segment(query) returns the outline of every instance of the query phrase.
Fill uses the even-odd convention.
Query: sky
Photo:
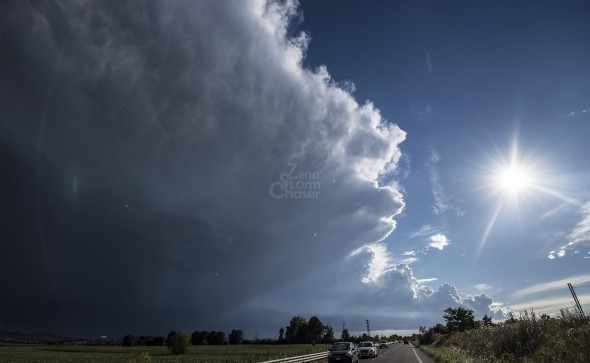
[[[590,120],[590,5],[581,1],[546,2],[398,1],[177,1],[138,2],[10,1],[0,3],[0,272],[3,277],[0,329],[79,336],[166,334],[171,331],[243,329],[246,337],[276,337],[293,315],[316,316],[339,332],[343,324],[352,332],[362,332],[368,319],[373,331],[406,331],[441,322],[444,308],[461,306],[500,320],[527,309],[553,314],[574,304],[566,284],[573,283],[581,303],[590,310]]]

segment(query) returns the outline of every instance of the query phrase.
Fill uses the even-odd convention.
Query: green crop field
[[[166,347],[155,347],[83,346],[30,345],[26,344],[2,344],[0,348],[0,362],[17,362],[21,363],[54,362],[125,363],[194,362],[231,363],[255,362],[320,352],[328,350],[329,345],[256,345],[190,346],[188,354],[179,356],[170,355]]]

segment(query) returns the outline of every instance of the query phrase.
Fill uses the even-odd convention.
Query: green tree
[[[342,333],[341,334],[341,339],[344,341],[350,341],[351,337],[349,332],[348,329],[343,329]]]
[[[308,323],[307,323],[306,319],[300,316],[294,316],[291,320],[289,325],[286,330],[286,339],[288,343],[295,343],[300,344],[305,342],[307,334],[307,327]]]
[[[434,333],[442,334],[446,334],[448,333],[448,329],[445,325],[438,323],[432,328],[432,329]]]
[[[328,326],[327,325],[324,329],[324,332],[322,338],[322,343],[333,343],[335,340],[333,329],[332,327]]]
[[[321,341],[324,331],[325,327],[324,325],[317,316],[312,316],[307,325],[306,343],[317,343]]]
[[[191,334],[191,343],[194,345],[202,345],[207,343],[207,337],[209,332],[207,331],[196,331]]]
[[[472,310],[461,307],[454,309],[450,307],[444,310],[445,313],[443,317],[446,320],[449,331],[464,331],[475,328],[477,325]]]
[[[188,352],[188,348],[190,344],[189,337],[181,332],[171,331],[168,335],[166,342],[167,347],[171,354],[178,355],[184,354]]]
[[[129,334],[123,337],[122,346],[135,346],[140,344],[140,339],[136,336]]]
[[[207,336],[207,341],[209,345],[223,345],[226,341],[225,333],[220,331],[210,331]]]
[[[229,344],[242,344],[244,339],[243,336],[243,332],[244,331],[240,330],[233,329],[229,335],[228,340],[229,340]]]

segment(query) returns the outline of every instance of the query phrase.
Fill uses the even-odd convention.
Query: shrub
[[[171,354],[178,355],[187,353],[190,342],[189,337],[181,332],[177,332],[171,331],[166,339],[166,343],[167,347]]]
[[[421,342],[432,344],[423,346],[426,350],[442,362],[460,361],[467,362],[590,362],[590,318],[564,310],[560,318],[551,318],[547,316],[539,316],[532,311],[526,311],[521,314],[519,319],[509,320],[501,324],[442,335],[434,333],[436,329],[432,328],[422,336]]]

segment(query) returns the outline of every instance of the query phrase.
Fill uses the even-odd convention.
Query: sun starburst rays
[[[560,174],[556,168],[551,169],[550,166],[555,164],[548,161],[539,151],[527,154],[520,152],[518,142],[515,138],[507,153],[502,153],[499,148],[495,148],[495,155],[488,154],[488,162],[484,165],[477,165],[480,169],[476,191],[486,205],[492,204],[488,220],[485,224],[477,248],[476,255],[480,255],[494,229],[501,224],[509,223],[517,226],[531,216],[531,212],[538,210],[539,205],[546,207],[555,199],[580,206],[580,202],[569,196],[563,179],[569,179]]]

